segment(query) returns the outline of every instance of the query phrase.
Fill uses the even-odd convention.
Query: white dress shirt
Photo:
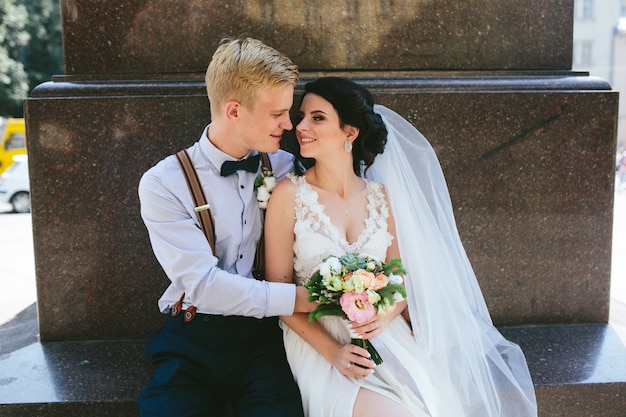
[[[184,309],[193,304],[199,313],[219,315],[234,315],[260,318],[269,316],[292,315],[295,303],[295,285],[262,281],[252,278],[252,269],[256,248],[262,229],[262,220],[254,188],[254,184],[257,174],[241,171],[227,177],[220,176],[220,167],[224,161],[236,159],[219,150],[207,138],[207,127],[198,141],[187,150],[201,183],[213,217],[217,252],[213,254],[194,210],[195,206],[181,167],[175,155],[170,155],[143,174],[139,187],[142,218],[147,228],[155,255],[171,282],[158,303],[161,312],[167,313],[185,292]],[[278,181],[293,169],[293,155],[281,150],[270,155],[273,170]]]

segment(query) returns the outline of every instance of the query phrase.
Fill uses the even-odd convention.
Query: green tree
[[[29,91],[42,82],[50,81],[53,75],[63,74],[62,32],[60,10],[60,0],[16,0],[16,4],[25,6],[29,17],[26,29],[30,36],[30,40],[21,60],[28,75]]]
[[[28,43],[30,36],[25,29],[28,18],[28,14],[24,5],[16,5],[13,0],[0,0],[0,115],[9,116],[18,116],[22,114],[22,101],[26,98],[29,91],[28,77],[20,59],[23,49]]]
[[[62,43],[60,9],[60,2],[56,0],[0,0],[0,116],[8,116],[21,117],[23,113],[23,101],[38,84],[51,80],[52,75],[63,73]]]

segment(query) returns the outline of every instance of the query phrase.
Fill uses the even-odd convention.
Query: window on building
[[[592,59],[593,45],[592,41],[578,41],[574,43],[573,58],[573,62],[574,66],[588,66],[592,65]]]
[[[575,0],[574,7],[574,17],[577,19],[593,19],[593,10],[594,0]]]

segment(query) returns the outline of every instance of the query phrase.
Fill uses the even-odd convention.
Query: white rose
[[[393,298],[396,303],[404,300],[404,297],[398,292],[394,292],[393,297]]]
[[[273,190],[276,184],[276,178],[273,176],[268,176],[263,179],[263,184],[268,191],[269,192],[271,193]]]
[[[265,202],[266,204],[270,197],[270,193],[265,186],[259,186],[257,190],[257,199],[261,202]]]
[[[391,274],[388,276],[388,280],[390,284],[402,284],[403,280],[402,276]]]
[[[320,265],[319,270],[321,276],[327,279],[330,278],[331,274],[331,270],[330,266],[328,262],[324,262]]]
[[[381,300],[381,296],[375,291],[371,289],[367,289],[366,292],[368,300],[370,303],[374,304]]]
[[[342,269],[342,267],[341,263],[338,258],[334,257],[329,257],[326,262],[329,266],[332,271],[336,273],[340,273]]]

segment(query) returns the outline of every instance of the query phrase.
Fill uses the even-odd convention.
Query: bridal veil
[[[388,132],[388,139],[384,152],[378,156],[364,177],[383,183],[386,187],[396,224],[397,237],[404,266],[408,272],[405,278],[409,302],[409,310],[416,341],[430,356],[441,377],[446,380],[461,404],[465,417],[526,417],[538,415],[533,385],[524,356],[519,346],[506,340],[493,325],[475,275],[459,237],[445,178],[433,149],[421,133],[402,117],[388,108],[376,104],[374,111],[382,116]]]

